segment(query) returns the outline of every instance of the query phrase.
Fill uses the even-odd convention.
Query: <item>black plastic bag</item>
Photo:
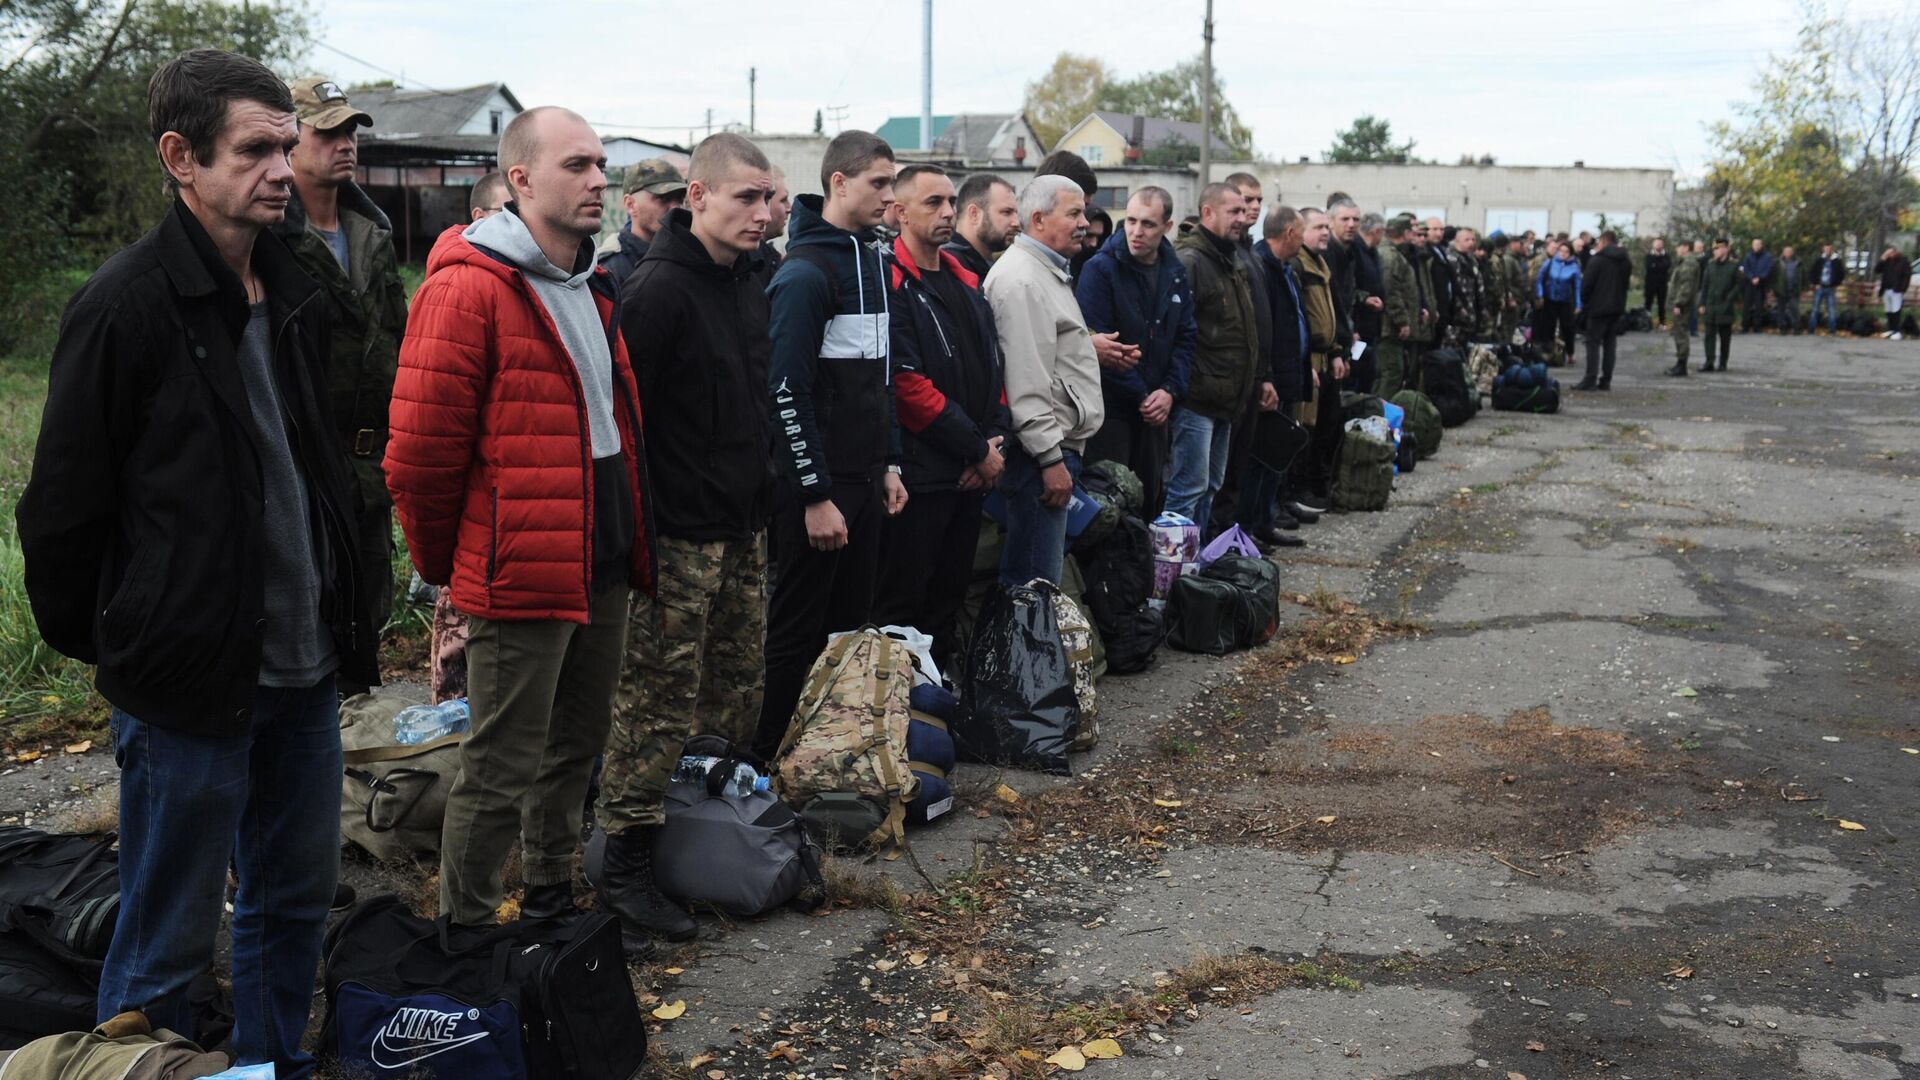
[[[976,623],[961,690],[961,707],[954,733],[957,751],[963,759],[1070,776],[1067,752],[1079,714],[1072,673],[1056,617],[1052,587],[1042,583],[1039,588],[1024,586],[999,590],[989,597]]]

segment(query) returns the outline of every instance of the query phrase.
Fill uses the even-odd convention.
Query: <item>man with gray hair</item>
[[[1101,427],[1104,417],[1099,364],[1067,270],[1087,230],[1086,197],[1078,183],[1059,175],[1037,176],[1021,191],[1018,203],[1022,232],[988,274],[983,290],[993,312],[1004,361],[1004,378],[1014,437],[1007,445],[1003,484],[1007,506],[1007,533],[999,578],[1004,585],[1020,585],[1039,577],[1058,585],[1064,558],[1066,515],[1086,443]]]
[[[1381,336],[1386,287],[1377,250],[1385,235],[1385,220],[1380,214],[1368,212],[1360,218],[1353,248],[1356,298],[1351,314],[1353,335],[1367,344],[1368,349],[1355,364],[1351,382],[1355,389],[1366,393],[1375,382],[1377,361],[1374,352],[1378,347]]]

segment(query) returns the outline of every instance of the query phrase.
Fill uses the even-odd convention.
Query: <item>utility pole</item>
[[[712,107],[706,108],[706,135],[709,136],[712,134]]]
[[[749,133],[757,132],[757,67],[750,67],[749,77],[750,91]]]
[[[1207,0],[1203,36],[1201,140],[1199,163],[1199,182],[1202,188],[1211,183],[1210,173],[1212,153],[1211,149],[1213,120],[1212,109],[1213,76],[1212,53],[1214,33],[1212,0]]]
[[[920,124],[920,147],[923,151],[931,149],[932,136],[932,82],[933,0],[923,0],[923,27],[922,94]]]

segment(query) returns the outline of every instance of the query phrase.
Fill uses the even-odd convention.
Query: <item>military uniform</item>
[[[1688,363],[1690,348],[1689,316],[1698,305],[1701,270],[1698,260],[1689,257],[1680,260],[1673,270],[1667,287],[1672,307],[1679,309],[1680,315],[1672,319],[1670,332],[1674,342],[1676,359],[1675,374],[1684,374]],[[1664,319],[1666,312],[1656,313]]]
[[[348,455],[358,506],[359,536],[356,543],[364,601],[379,627],[386,623],[393,601],[391,502],[382,465],[388,434],[388,412],[407,315],[407,294],[398,270],[390,221],[357,184],[347,181],[338,188],[338,232],[331,237],[313,226],[295,189],[283,220],[274,230],[306,273],[318,284],[331,328],[331,346],[326,375],[330,408],[340,446]],[[315,77],[291,84],[298,119],[324,132],[350,123],[371,124],[368,114],[353,109],[336,83]],[[343,265],[332,242],[343,236],[346,255]]]
[[[1508,266],[1508,297],[1509,303],[1501,344],[1511,344],[1514,335],[1520,327],[1529,309],[1531,293],[1529,272],[1526,263],[1510,248],[1505,254],[1505,260]]]
[[[1481,336],[1485,291],[1477,259],[1449,247],[1446,254],[1454,281],[1452,317],[1445,338],[1450,344],[1461,345]]]
[[[1413,350],[1422,330],[1420,319],[1422,292],[1417,286],[1414,268],[1399,248],[1384,239],[1376,248],[1385,290],[1381,332],[1378,348],[1378,376],[1373,393],[1383,398],[1390,398],[1404,388],[1417,385],[1419,380],[1413,370]],[[1407,331],[1405,338],[1400,335],[1403,329]]]
[[[1712,259],[1702,267],[1699,305],[1705,308],[1702,325],[1705,360],[1702,371],[1714,370],[1716,358],[1716,339],[1718,344],[1718,369],[1724,371],[1730,350],[1732,328],[1741,311],[1744,286],[1749,285],[1739,266],[1730,257],[1726,259]]]

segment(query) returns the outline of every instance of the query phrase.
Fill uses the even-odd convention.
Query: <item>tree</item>
[[[1333,144],[1323,157],[1330,163],[1378,163],[1405,164],[1409,162],[1415,143],[1412,139],[1401,145],[1393,144],[1390,122],[1366,113],[1355,119],[1350,127],[1338,133]]]
[[[146,91],[153,73],[171,57],[199,45],[233,49],[290,75],[311,41],[307,13],[295,0],[259,0],[241,7],[213,0],[0,0],[0,143],[10,152],[0,157],[0,189],[8,192],[9,210],[0,216],[0,249],[9,253],[0,266],[0,351],[9,348],[24,329],[14,302],[59,268],[88,265],[139,236],[164,212],[168,201],[147,123]]]
[[[1051,148],[1077,123],[1096,107],[1101,90],[1113,77],[1112,72],[1100,59],[1063,52],[1058,55],[1047,73],[1026,86],[1024,108],[1026,118],[1043,146]]]
[[[823,113],[821,109],[816,109],[813,121],[813,126],[812,130],[815,135],[823,135],[824,131]]]
[[[1197,57],[1165,71],[1144,74],[1136,78],[1107,82],[1097,91],[1095,108],[1122,113],[1197,123],[1202,122],[1203,62]],[[1253,154],[1253,132],[1241,120],[1226,98],[1224,81],[1216,72],[1213,81],[1213,120],[1215,137],[1238,156],[1247,157]],[[1160,147],[1143,147],[1143,161],[1147,153],[1167,149],[1164,145]],[[1199,146],[1190,147],[1191,156],[1180,160],[1197,160]]]

